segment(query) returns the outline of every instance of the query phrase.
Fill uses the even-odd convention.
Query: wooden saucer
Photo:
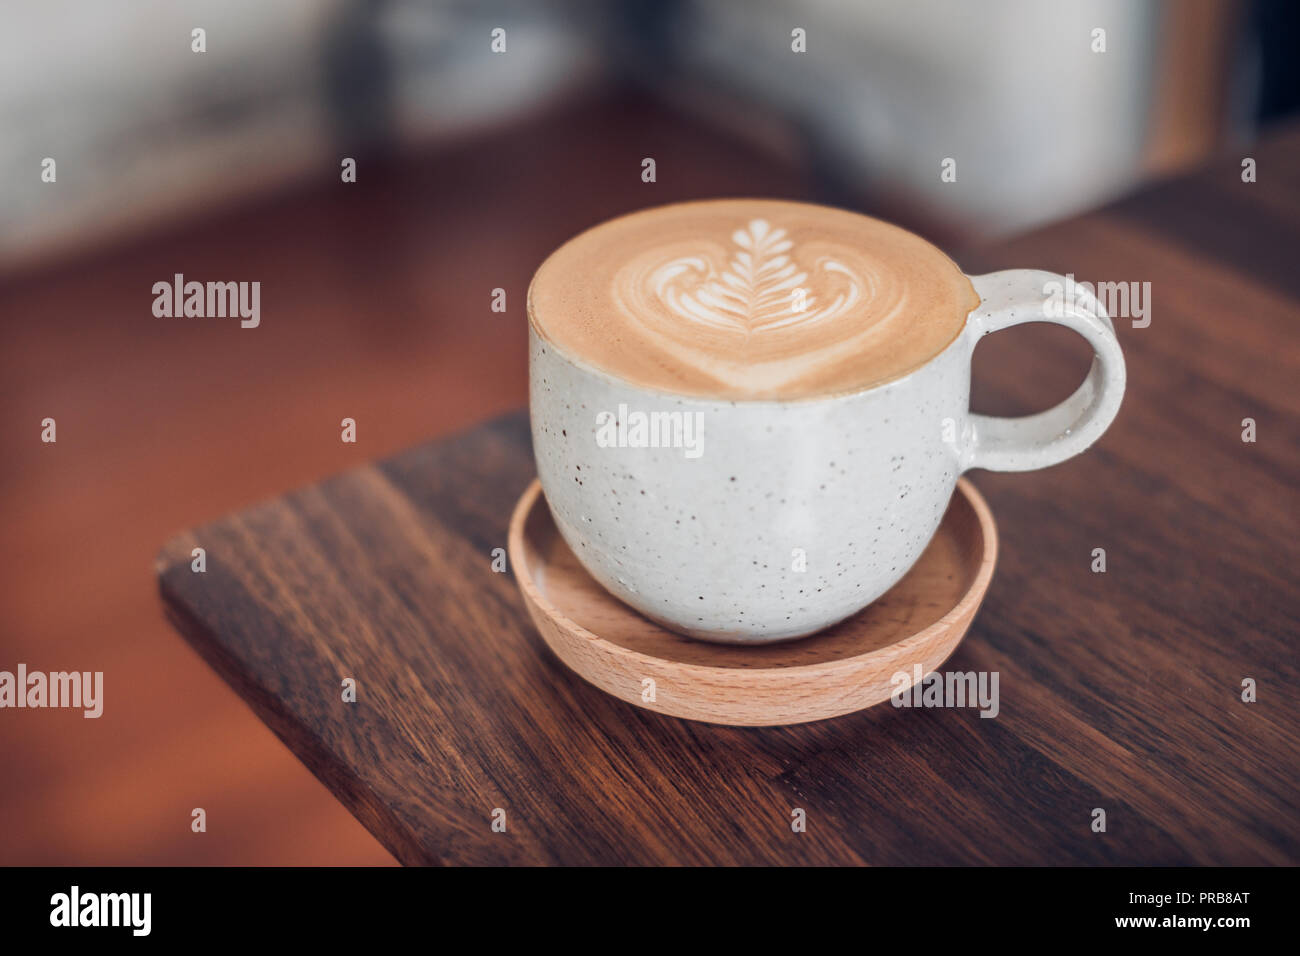
[[[629,703],[673,716],[728,725],[767,726],[801,723],[848,714],[889,699],[898,687],[891,680],[897,672],[929,674],[950,656],[966,632],[989,586],[997,554],[997,532],[988,506],[974,486],[962,478],[933,540],[908,575],[877,601],[847,621],[805,639],[752,647],[705,643],[680,636],[648,620],[609,594],[583,569],[557,530],[536,479],[518,501],[509,528],[509,557],[530,615],[546,643],[569,668],[602,690]],[[646,700],[647,677],[653,680],[654,700]]]

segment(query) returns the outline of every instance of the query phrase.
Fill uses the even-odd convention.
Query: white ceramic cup
[[[808,635],[858,612],[894,585],[918,559],[938,527],[960,475],[967,470],[1022,471],[1048,467],[1078,454],[1100,437],[1118,412],[1125,386],[1125,364],[1111,322],[1096,299],[1080,289],[1058,309],[1049,309],[1051,282],[1069,287],[1066,278],[1036,270],[1012,270],[970,277],[982,303],[970,313],[963,332],[938,355],[908,375],[878,386],[825,397],[784,401],[708,399],[666,393],[632,384],[559,351],[530,325],[530,413],[535,456],[542,487],[559,531],[583,565],[602,586],[639,612],[673,630],[704,640],[756,644]],[[971,355],[983,335],[1028,322],[1058,323],[1082,335],[1096,353],[1090,372],[1075,393],[1049,411],[1022,418],[990,417],[969,412]],[[658,435],[661,447],[635,447]]]

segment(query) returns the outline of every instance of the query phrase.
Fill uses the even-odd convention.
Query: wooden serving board
[[[521,413],[280,497],[174,539],[159,557],[160,588],[169,616],[196,649],[403,863],[1159,863],[1197,860],[1283,862],[1296,848],[1291,788],[1277,777],[1292,732],[1269,717],[1276,709],[1236,703],[1236,685],[1250,664],[1231,655],[1231,632],[1222,632],[1224,654],[1206,655],[1185,637],[1179,671],[1162,671],[1150,651],[1164,636],[1128,631],[1104,587],[1132,571],[1088,572],[1089,547],[1104,539],[1115,563],[1131,564],[1122,529],[1101,537],[1096,526],[1116,504],[1106,482],[1087,475],[1109,463],[1105,450],[1080,459],[1073,498],[1054,508],[1050,474],[1003,476],[1032,506],[1020,509],[1009,495],[991,502],[1003,532],[1000,569],[970,633],[942,670],[1000,672],[1000,713],[986,720],[974,709],[897,709],[888,704],[817,724],[758,729],[696,724],[631,706],[586,683],[553,658],[531,623],[512,574],[492,572],[493,550],[506,547],[511,510],[534,475],[526,417]],[[1188,681],[1218,686],[1218,695],[1188,694]],[[190,569],[195,546],[206,551],[206,572]],[[1099,806],[1108,813],[1107,833],[1090,827]],[[356,681],[356,703],[341,699],[346,678]]]

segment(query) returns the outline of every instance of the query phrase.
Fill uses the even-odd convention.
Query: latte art
[[[675,259],[652,271],[647,278],[632,277],[633,289],[643,280],[667,310],[681,319],[744,333],[759,333],[840,315],[857,303],[861,296],[861,283],[844,264],[823,257],[813,267],[841,280],[833,291],[834,300],[821,307],[807,288],[809,276],[790,255],[793,245],[784,229],[773,229],[765,219],[754,219],[731,236],[736,248],[725,269],[701,255]],[[640,313],[633,307],[628,310],[633,315]]]
[[[865,387],[894,378],[929,360],[955,338],[978,299],[965,276],[941,252],[910,233],[876,220],[843,211],[804,204],[759,200],[724,200],[662,207],[607,222],[571,240],[542,265],[529,292],[529,318],[541,336],[574,357],[637,384],[689,395],[736,398],[794,398]]]

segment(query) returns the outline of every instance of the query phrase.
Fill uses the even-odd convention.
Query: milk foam
[[[606,222],[567,242],[541,266],[529,291],[529,317],[538,333],[568,355],[638,385],[700,397],[771,399],[810,397],[867,387],[901,376],[934,357],[956,337],[979,299],[967,278],[935,247],[906,231],[874,219],[826,207],[767,200],[721,200],[660,207]]]

